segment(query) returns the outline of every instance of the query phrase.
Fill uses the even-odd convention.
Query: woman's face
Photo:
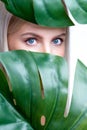
[[[62,58],[65,54],[65,50],[66,34],[66,28],[54,28],[44,27],[34,24],[28,22],[24,22],[26,23],[21,24],[20,28],[12,33],[9,33],[8,36],[8,44],[9,50],[17,50],[21,49],[24,50],[28,50],[36,52],[41,52],[50,53],[56,55],[62,56]]]

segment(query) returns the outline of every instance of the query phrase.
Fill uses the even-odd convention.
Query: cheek
[[[8,49],[11,50],[17,50],[18,47],[17,46],[15,43],[15,42],[8,41]]]
[[[64,57],[65,55],[65,44],[61,49],[61,56]]]
[[[14,42],[14,37],[12,35],[8,35],[7,42],[8,40],[8,48],[9,50],[13,50],[14,45],[13,47],[14,44],[15,46]]]
[[[65,44],[63,44],[63,46],[61,48],[60,52],[60,56],[64,57],[65,55]]]
[[[10,50],[14,50],[23,49],[21,48],[22,46],[20,40],[19,40],[14,36],[10,36],[12,35],[8,36],[8,49]]]
[[[53,54],[64,57],[65,55],[65,45],[58,47],[53,49]]]
[[[11,50],[12,50],[12,45],[10,40],[8,38],[8,49]]]

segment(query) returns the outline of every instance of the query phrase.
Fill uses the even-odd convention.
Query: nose
[[[51,45],[48,43],[44,43],[46,44],[43,44],[42,48],[42,52],[52,54],[52,52]]]

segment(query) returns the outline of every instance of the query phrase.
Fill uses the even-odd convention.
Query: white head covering
[[[4,51],[8,51],[7,37],[7,30],[9,22],[10,18],[11,20],[12,15],[13,14],[11,14],[7,11],[6,10],[3,3],[0,1],[0,52]]]

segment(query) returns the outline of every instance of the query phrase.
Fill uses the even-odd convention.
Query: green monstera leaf
[[[30,52],[19,50],[20,51],[16,51],[0,53],[0,61],[1,65],[0,74],[0,89],[1,97],[0,95],[1,101],[0,118],[2,121],[0,127],[0,129],[5,128],[8,124],[8,129],[15,130],[17,130],[17,126],[18,126],[18,130],[22,130],[24,126],[24,129],[26,130],[30,129],[29,130],[33,129],[38,130],[43,130],[45,129],[50,130],[57,130],[58,128],[58,120],[65,115],[64,114],[66,103],[67,97],[68,77],[67,64],[64,58],[48,54]],[[3,109],[2,102],[6,108]],[[51,129],[51,128],[54,123],[54,127]],[[7,108],[7,113],[6,111]],[[6,116],[7,118],[4,117]],[[21,125],[22,122],[22,127]],[[2,126],[3,123],[3,128]]]
[[[74,24],[69,16],[67,12],[67,10],[69,10],[76,21],[81,24],[87,24],[87,0],[37,0],[39,1],[35,0],[2,0],[0,1],[4,2],[7,9],[9,11],[13,14],[21,18],[30,22],[45,26],[52,27],[65,27],[74,25]]]
[[[67,117],[64,117],[64,113],[67,99],[68,79],[67,63],[66,62],[62,57],[41,53],[31,52],[20,50],[16,50],[18,51],[12,51],[8,52],[0,53],[0,130],[7,128],[10,130],[65,130],[86,130],[87,126],[87,93],[87,67],[79,60],[78,60],[76,68],[74,84],[72,99],[71,105],[69,113]]]
[[[73,25],[73,24],[69,18],[67,14],[64,6],[62,1],[60,0],[52,0],[54,1],[50,0],[52,1],[46,0],[41,0],[39,1],[33,0],[34,2],[34,10],[37,23],[39,23],[39,24],[48,26],[53,27],[64,27]]]
[[[87,128],[87,68],[79,59],[77,62],[75,75],[74,82],[73,91],[71,105],[69,113],[67,117],[65,119],[62,115],[59,119],[56,120],[58,120],[57,124],[57,128],[60,130],[86,130]],[[53,124],[50,129],[46,129],[48,130],[53,129],[53,128],[55,124],[53,121]]]
[[[9,11],[13,14],[30,22],[36,23],[40,25],[51,27],[65,27],[73,25],[73,23],[70,19],[67,14],[67,12],[63,3],[61,0],[50,0],[52,1],[48,0],[2,0],[0,1],[4,2],[7,9]]]
[[[71,109],[74,113],[74,116],[77,117],[78,117],[76,121],[74,122],[73,129],[78,130],[78,129],[81,130],[86,130],[87,128],[87,66],[85,66],[79,59],[77,62],[75,75],[74,82],[73,94],[72,101]]]
[[[11,107],[13,106],[0,94],[0,130],[8,129],[9,130],[35,130],[29,125],[31,124],[27,123],[27,121],[13,108],[15,107]]]
[[[8,10],[15,15],[26,20],[30,20],[28,21],[35,23],[34,12],[33,8],[33,4],[32,0],[2,0],[0,1],[4,2],[7,9]]]
[[[67,6],[67,9],[68,7],[72,15],[78,23],[83,24],[87,24],[87,0],[65,0],[65,2]]]

